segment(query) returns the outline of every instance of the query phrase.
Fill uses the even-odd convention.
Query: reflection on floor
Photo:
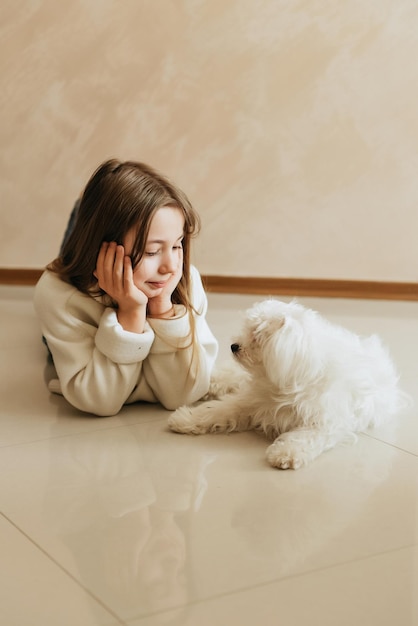
[[[263,458],[267,442],[254,433],[189,437],[172,434],[166,427],[167,412],[157,405],[126,406],[118,416],[100,419],[86,416],[69,407],[63,398],[48,394],[43,379],[49,372],[32,305],[32,288],[0,287],[1,376],[0,489],[1,584],[0,589],[0,623],[9,626],[115,626],[157,626],[176,623],[181,626],[264,626],[318,624],[325,626],[417,625],[418,621],[418,437],[417,404],[406,411],[389,427],[360,436],[357,445],[340,447],[326,453],[307,468],[293,472],[270,469]],[[300,299],[329,318],[361,334],[379,333],[389,348],[401,374],[402,387],[417,399],[418,303],[315,299]],[[210,294],[209,321],[221,344],[220,363],[229,359],[229,343],[240,320],[239,313],[260,297]]]

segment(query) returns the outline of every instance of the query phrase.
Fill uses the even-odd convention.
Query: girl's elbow
[[[207,381],[199,380],[197,384],[190,388],[181,390],[181,392],[174,394],[164,394],[164,396],[160,398],[160,402],[166,410],[175,411],[181,406],[191,405],[200,400],[206,395],[209,390],[210,381],[208,377]]]
[[[115,402],[115,401],[109,398],[105,399],[98,399],[74,396],[73,394],[64,394],[64,396],[69,403],[82,412],[98,417],[110,417],[119,413],[123,405],[120,401]]]

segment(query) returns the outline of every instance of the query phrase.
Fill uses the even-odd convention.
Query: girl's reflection
[[[205,470],[215,457],[203,453],[187,439],[173,438],[165,428],[165,423],[156,417],[156,421],[141,425],[103,430],[77,436],[51,439],[51,468],[44,512],[47,523],[71,554],[64,555],[64,563],[80,581],[108,606],[126,619],[158,610],[186,605],[192,591],[187,541],[188,531],[194,513],[199,507],[206,488]]]

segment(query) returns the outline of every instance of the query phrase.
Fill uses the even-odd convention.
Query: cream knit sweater
[[[195,359],[192,365],[192,350],[189,334],[190,326],[184,305],[175,305],[175,317],[168,319],[148,319],[143,334],[125,331],[118,322],[115,310],[107,305],[102,297],[96,298],[83,294],[74,287],[63,281],[53,272],[45,271],[35,288],[34,305],[41,324],[41,329],[53,357],[58,379],[50,382],[49,387],[51,391],[63,394],[67,401],[80,410],[102,416],[109,416],[118,413],[123,404],[139,401],[160,402],[166,409],[173,410],[184,404],[189,404],[198,400],[208,391],[211,372],[218,352],[218,343],[206,323],[207,300],[197,268],[191,267],[192,303],[198,313],[196,317],[196,334]]]

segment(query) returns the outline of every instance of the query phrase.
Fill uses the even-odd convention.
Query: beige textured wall
[[[195,260],[205,274],[418,281],[418,104],[418,2],[411,0],[195,0],[2,0],[0,11],[1,180],[0,263],[2,267],[41,267],[55,256],[71,205],[94,168],[108,156],[145,160],[165,172],[183,187],[202,215],[203,230],[195,245]]]

